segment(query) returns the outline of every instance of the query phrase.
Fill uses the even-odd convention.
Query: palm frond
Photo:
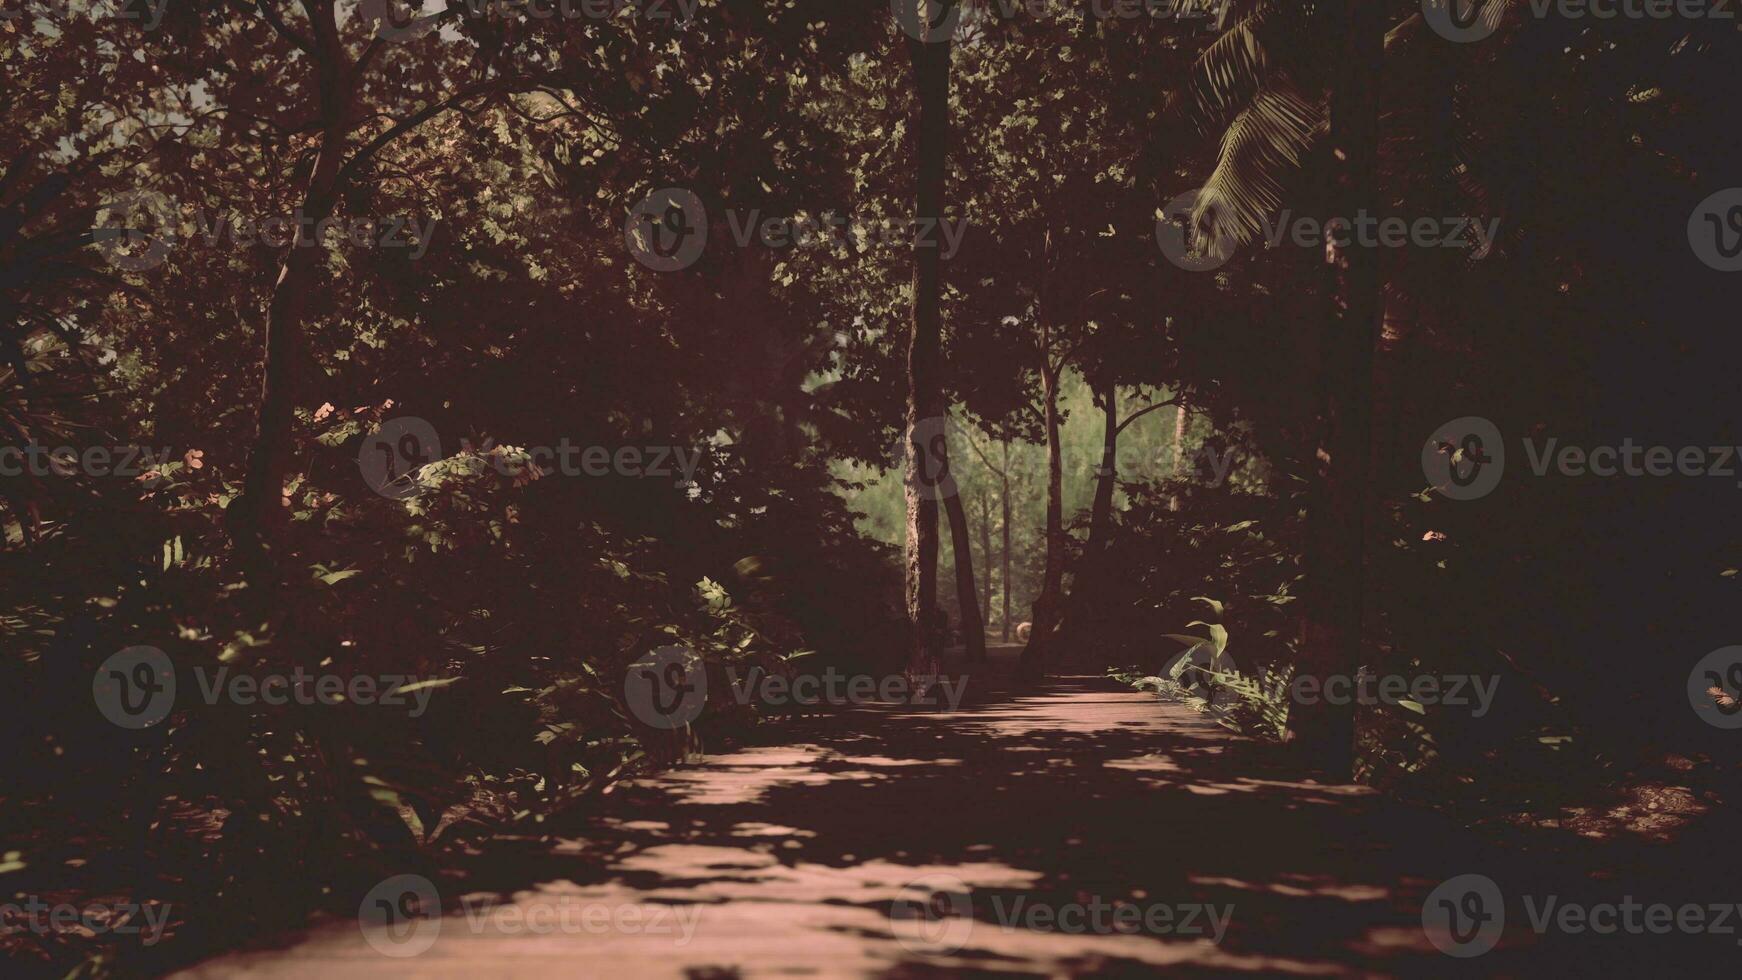
[[[1192,219],[1212,254],[1227,255],[1235,248],[1261,236],[1266,222],[1281,206],[1288,183],[1301,171],[1306,154],[1325,130],[1326,118],[1322,105],[1285,84],[1260,90],[1234,119],[1223,138],[1217,164],[1201,190]]]
[[[1169,118],[1189,120],[1201,134],[1212,134],[1224,128],[1264,88],[1273,84],[1281,74],[1298,80],[1317,79],[1326,61],[1320,42],[1325,32],[1312,2],[1288,3],[1259,0],[1245,17],[1241,17],[1196,59],[1185,87],[1170,94],[1163,111]]]

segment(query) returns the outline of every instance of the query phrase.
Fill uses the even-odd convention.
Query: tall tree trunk
[[[1184,404],[1177,406],[1173,438],[1172,478],[1178,479],[1184,475],[1184,452],[1187,429],[1187,412]],[[1169,510],[1176,513],[1180,507],[1180,498],[1176,493],[1170,496]]]
[[[940,377],[941,315],[941,242],[916,236],[913,252],[913,293],[907,365],[908,397],[906,411],[907,438],[905,574],[906,609],[914,637],[907,661],[910,674],[924,675],[937,673],[941,640],[936,599],[938,540],[936,488],[926,485],[926,452],[947,453],[945,439],[927,440],[923,430],[945,417]],[[918,105],[916,132],[916,228],[941,221],[947,161],[950,38],[941,36],[923,39],[907,39]],[[947,473],[947,457],[938,459],[939,473]]]
[[[323,256],[312,229],[335,210],[344,146],[349,132],[350,98],[349,61],[344,52],[330,5],[315,5],[309,8],[317,80],[322,140],[300,203],[301,220],[280,265],[269,299],[265,326],[262,385],[254,441],[250,450],[241,493],[225,513],[229,531],[252,585],[269,590],[276,578],[270,552],[287,520],[281,497],[292,454],[291,433],[299,380],[295,371],[311,297],[319,294]]]
[[[1042,369],[1044,411],[1048,474],[1044,570],[1040,594],[1034,602],[1031,637],[1020,658],[1021,671],[1031,679],[1044,674],[1046,659],[1053,654],[1048,648],[1061,611],[1065,536],[1062,513],[1062,460],[1058,406],[1060,371],[1047,364]]]
[[[1012,637],[1013,626],[1011,609],[1012,599],[1012,506],[1011,501],[1009,443],[1007,439],[1001,442],[1002,451],[1000,481],[1001,531],[1001,567],[1002,641],[1008,645]]]
[[[1332,268],[1340,309],[1333,310],[1327,339],[1325,421],[1309,507],[1306,610],[1300,659],[1302,672],[1321,677],[1352,674],[1361,661],[1366,523],[1370,507],[1373,358],[1383,319],[1383,293],[1375,249],[1354,245],[1338,253],[1339,264]],[[1330,96],[1330,133],[1334,159],[1340,162],[1333,195],[1337,216],[1351,219],[1378,211],[1376,179],[1378,112],[1374,82],[1379,76],[1383,50],[1383,26],[1373,0],[1344,0],[1328,8],[1343,44]],[[1321,702],[1295,706],[1290,712],[1289,738],[1333,778],[1348,778],[1354,762],[1354,707]]]
[[[1103,411],[1103,450],[1091,510],[1087,541],[1073,577],[1071,590],[1058,626],[1058,635],[1078,647],[1087,646],[1094,632],[1089,628],[1099,617],[1093,605],[1105,578],[1105,552],[1107,548],[1117,476],[1118,403],[1116,385],[1106,384],[1096,386],[1094,401]]]
[[[979,510],[978,533],[980,548],[981,568],[986,569],[980,584],[980,612],[983,625],[990,621],[993,584],[993,552],[991,540],[991,525],[992,517],[990,501],[983,487],[976,495]]]
[[[952,555],[954,561],[956,585],[965,655],[967,662],[983,662],[986,658],[984,626],[980,613],[974,578],[971,538],[958,486],[944,497],[944,504],[950,527]]]
[[[1085,551],[1087,566],[1098,560],[1099,552],[1106,548],[1116,484],[1116,475],[1118,428],[1118,411],[1117,386],[1109,383],[1101,386],[1096,395],[1103,412],[1103,453],[1094,497],[1092,503],[1087,545]]]

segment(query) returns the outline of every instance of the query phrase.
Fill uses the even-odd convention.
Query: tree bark
[[[242,491],[226,513],[231,536],[253,585],[270,590],[272,577],[271,550],[287,520],[282,501],[284,479],[290,468],[291,434],[298,380],[295,369],[311,297],[318,294],[322,255],[311,230],[335,209],[342,157],[350,126],[349,62],[344,52],[330,4],[310,6],[312,51],[316,67],[322,140],[299,206],[302,220],[283,258],[270,296],[264,330],[263,374],[255,437],[249,453]]]
[[[1119,430],[1117,391],[1115,384],[1097,385],[1094,401],[1103,411],[1103,448],[1091,510],[1087,541],[1073,577],[1070,597],[1064,604],[1064,612],[1058,625],[1058,634],[1077,646],[1088,642],[1092,636],[1091,625],[1099,618],[1093,606],[1106,570],[1104,553],[1107,549],[1117,472],[1117,442]]]
[[[1064,556],[1064,535],[1062,511],[1062,459],[1058,410],[1058,392],[1061,370],[1047,363],[1042,368],[1043,396],[1048,473],[1044,568],[1041,591],[1033,605],[1031,636],[1020,657],[1019,664],[1025,677],[1036,678],[1044,674],[1046,659],[1053,654],[1048,648],[1060,613]]]
[[[925,460],[924,429],[945,415],[940,378],[941,316],[941,243],[916,236],[913,251],[913,293],[907,365],[908,397],[906,411],[907,471],[905,475],[906,527],[904,562],[906,609],[914,637],[907,664],[910,675],[936,674],[938,668],[941,633],[936,600],[938,541],[936,488],[926,486]],[[950,40],[947,36],[922,40],[910,37],[907,41],[918,106],[916,133],[916,226],[941,220],[947,160]],[[934,443],[938,451],[947,451],[941,438]],[[947,474],[947,457],[938,461]]]
[[[1184,449],[1187,430],[1187,411],[1183,404],[1177,407],[1173,439],[1172,477],[1178,479],[1184,475]],[[1176,513],[1180,507],[1180,498],[1176,493],[1170,496],[1169,510]]]
[[[1325,677],[1352,674],[1362,658],[1366,521],[1370,509],[1373,358],[1383,319],[1383,291],[1375,249],[1357,245],[1340,251],[1332,271],[1338,304],[1327,321],[1325,418],[1309,505],[1306,609],[1300,661],[1301,673]],[[1328,8],[1343,44],[1330,95],[1330,132],[1334,159],[1340,162],[1333,197],[1339,218],[1378,213],[1376,180],[1378,113],[1373,81],[1378,78],[1383,54],[1383,25],[1372,0],[1345,0]],[[1289,739],[1332,778],[1350,778],[1354,759],[1354,708],[1322,702],[1295,706],[1290,711]]]
[[[971,538],[959,489],[952,480],[952,491],[944,496],[944,505],[950,526],[952,554],[954,561],[956,585],[965,655],[967,662],[983,662],[986,658],[985,634],[976,591],[973,568]]]
[[[1002,440],[1002,448],[1000,480],[1001,530],[1002,563],[1001,567],[1002,641],[1007,644],[1011,641],[1013,625],[1011,612],[1012,594],[1012,550],[1011,546],[1012,530],[1011,522],[1012,518],[1011,492],[1009,474],[1009,440]]]
[[[1117,444],[1119,428],[1117,386],[1112,384],[1104,384],[1097,393],[1097,400],[1103,410],[1103,451],[1094,498],[1092,502],[1085,565],[1092,565],[1106,546],[1116,485]]]
[[[976,495],[979,513],[978,532],[980,547],[981,567],[986,571],[980,583],[980,613],[983,626],[990,621],[993,584],[993,552],[991,538],[991,524],[992,516],[990,502],[983,486]]]

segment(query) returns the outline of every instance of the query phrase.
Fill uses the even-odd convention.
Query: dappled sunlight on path
[[[1204,716],[1096,678],[1066,678],[1030,692],[987,696],[953,712],[875,704],[791,727],[792,744],[746,748],[621,786],[549,852],[549,866],[502,870],[500,882],[443,883],[448,913],[425,950],[402,958],[379,953],[353,921],[333,921],[280,948],[229,955],[188,972],[187,977],[626,977],[1023,975],[1142,974],[1167,966],[1192,974],[1313,975],[1490,975],[1518,970],[1537,955],[1532,935],[1508,936],[1476,969],[1436,952],[1420,928],[1422,897],[1446,877],[1498,863],[1462,831],[1430,814],[1403,810],[1361,786],[1330,785],[1264,768]]]

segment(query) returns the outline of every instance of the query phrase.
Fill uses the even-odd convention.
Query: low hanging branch
[[[1114,435],[1121,434],[1130,425],[1138,419],[1147,414],[1165,407],[1183,405],[1182,401],[1176,397],[1148,405],[1132,414],[1117,424]]]

